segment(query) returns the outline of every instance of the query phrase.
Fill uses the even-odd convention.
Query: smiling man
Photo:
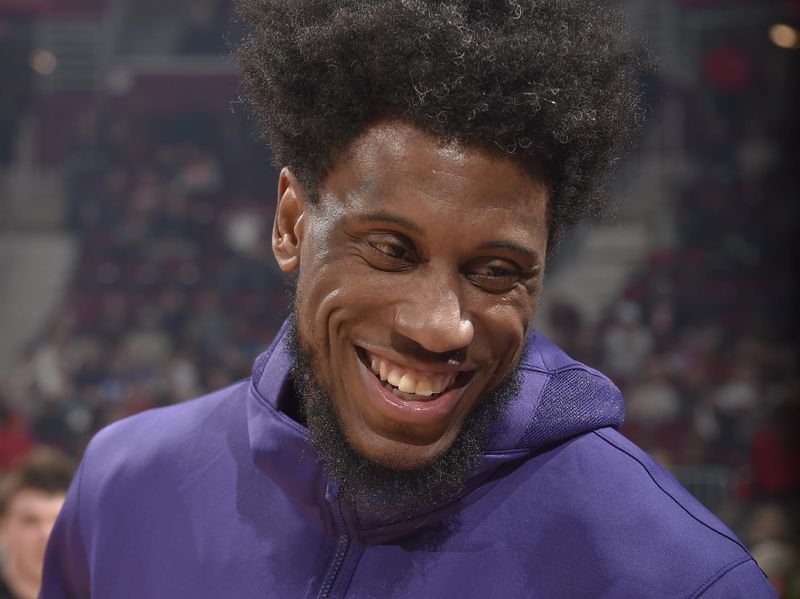
[[[294,312],[268,350],[256,360],[251,378],[192,402],[135,416],[103,430],[88,447],[49,544],[42,597],[332,598],[773,597],[768,581],[734,535],[649,458],[615,431],[623,417],[622,397],[607,377],[571,359],[532,328],[546,261],[563,229],[598,209],[597,185],[624,148],[640,121],[637,58],[616,15],[587,2],[566,0],[424,1],[241,0],[240,14],[251,30],[238,51],[248,101],[281,167],[272,246],[279,267],[292,277]]]
[[[295,314],[290,335],[295,377],[314,443],[344,494],[390,511],[428,507],[448,492],[455,492],[479,460],[485,434],[517,387],[515,371],[539,294],[547,245],[547,188],[540,175],[494,149],[477,148],[440,140],[399,119],[380,119],[357,137],[320,187],[320,201],[313,205],[288,169],[282,173],[275,230],[275,254],[282,269],[299,271]]]

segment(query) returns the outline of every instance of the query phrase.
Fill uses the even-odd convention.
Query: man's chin
[[[447,433],[433,442],[418,443],[410,442],[406,436],[392,436],[386,433],[365,429],[353,434],[343,428],[345,439],[352,450],[363,459],[386,468],[399,471],[417,471],[430,466],[440,459],[452,444],[456,436]],[[341,419],[337,419],[338,425],[342,426]]]
[[[309,432],[309,441],[319,454],[325,473],[338,482],[340,495],[355,503],[358,507],[384,517],[428,511],[458,493],[479,464],[487,435],[495,423],[501,418],[510,399],[516,395],[521,385],[515,368],[500,386],[485,397],[450,441],[445,438],[432,444],[416,445],[377,434],[351,435],[350,441],[335,410],[331,392],[316,378],[314,364],[319,363],[312,349],[302,342],[293,321],[288,334],[290,352],[293,358],[292,380]]]

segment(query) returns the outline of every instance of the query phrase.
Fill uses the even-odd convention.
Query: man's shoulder
[[[743,549],[733,533],[696,499],[666,470],[645,452],[613,428],[602,428],[576,437],[554,446],[534,456],[521,466],[522,471],[533,468],[539,476],[548,476],[548,482],[556,483],[561,493],[568,493],[576,497],[571,502],[580,509],[581,518],[606,521],[619,519],[621,525],[632,519],[640,521],[651,519],[664,523],[659,527],[664,534],[685,534],[687,529],[698,529],[704,533],[711,533],[709,538]],[[657,531],[649,529],[648,536]]]
[[[639,510],[657,519],[673,518],[667,525],[677,531],[683,526],[695,527],[712,532],[710,538],[722,541],[726,545],[733,544],[738,549],[745,550],[732,531],[682,486],[673,475],[648,454],[615,429],[601,429],[586,437],[587,446],[584,450],[592,453],[592,459],[599,467],[601,462],[605,470],[601,473],[608,485],[616,489],[624,506],[633,512]],[[659,501],[667,510],[653,512],[646,498]]]
[[[242,406],[250,380],[246,379],[205,395],[179,403],[147,410],[114,422],[99,431],[92,441],[92,445],[109,443],[115,444],[130,439],[140,446],[143,441],[151,441],[157,445],[174,443],[180,435],[189,433],[207,424],[210,419],[224,418],[228,412]]]
[[[694,596],[688,590],[700,593],[739,567],[752,567],[752,558],[733,532],[682,487],[678,481],[647,454],[614,429],[606,428],[583,434],[553,446],[524,461],[511,476],[511,485],[528,487],[524,504],[520,503],[517,509],[528,514],[535,511],[536,518],[554,532],[552,538],[545,541],[554,553],[564,552],[563,561],[570,562],[577,555],[592,556],[598,576],[639,578],[673,590],[677,596]],[[522,513],[509,514],[513,522],[524,521]]]
[[[241,428],[238,434],[246,433],[246,410],[245,401],[249,380],[245,380],[204,396],[177,404],[148,410],[112,423],[97,433],[86,449],[83,460],[84,477],[103,478],[133,477],[140,473],[147,477],[147,471],[180,468],[190,462],[203,461],[226,444],[234,429]]]

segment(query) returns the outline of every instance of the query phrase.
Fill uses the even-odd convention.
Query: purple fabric
[[[91,598],[365,598],[666,597],[776,597],[771,586],[734,535],[647,456],[613,429],[622,421],[622,401],[618,391],[602,375],[573,361],[541,336],[531,337],[523,368],[524,388],[486,450],[483,462],[458,498],[425,513],[387,521],[356,511],[337,495],[335,482],[327,480],[306,440],[307,431],[276,408],[291,364],[280,339],[256,362],[253,379],[190,402],[144,413],[119,422],[99,433],[89,446],[52,535],[47,551],[42,599]]]

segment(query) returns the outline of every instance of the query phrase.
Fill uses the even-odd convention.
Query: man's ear
[[[278,196],[272,236],[272,249],[278,265],[285,272],[290,272],[296,269],[299,263],[300,247],[304,236],[305,222],[306,201],[303,189],[298,180],[288,168],[284,167],[281,171],[279,177]]]

